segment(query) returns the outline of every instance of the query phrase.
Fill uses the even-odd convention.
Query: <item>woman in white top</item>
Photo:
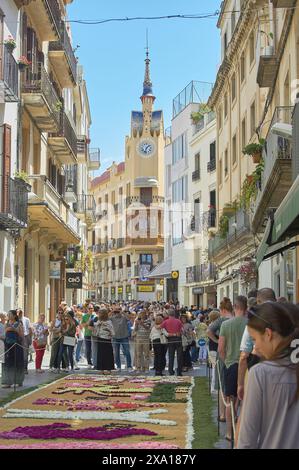
[[[299,339],[299,309],[292,304],[282,304],[275,302],[267,302],[257,307],[252,307],[248,313],[248,330],[255,343],[257,353],[266,359],[250,369],[241,415],[240,428],[237,445],[237,449],[299,449],[299,353],[298,349]]]

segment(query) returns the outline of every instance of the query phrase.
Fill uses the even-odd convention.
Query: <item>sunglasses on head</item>
[[[254,308],[250,308],[247,312],[248,319],[255,317],[262,321],[271,327],[272,331],[273,329],[273,327],[271,323],[266,320],[256,313],[256,310]]]

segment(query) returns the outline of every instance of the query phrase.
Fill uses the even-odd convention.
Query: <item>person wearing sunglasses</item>
[[[299,336],[299,310],[295,305],[288,303],[267,302],[257,307],[250,309],[248,313],[248,331],[254,342],[257,352],[265,359],[249,370],[247,386],[241,414],[240,427],[236,448],[241,449],[299,449],[299,356],[298,352]]]

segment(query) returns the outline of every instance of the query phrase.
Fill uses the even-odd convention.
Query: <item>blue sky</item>
[[[151,64],[151,77],[156,98],[155,109],[162,109],[164,113],[165,128],[171,124],[172,100],[191,80],[214,82],[220,59],[220,35],[216,26],[217,18],[210,19],[175,19],[152,21],[137,21],[110,23],[92,26],[72,23],[73,46],[81,45],[76,54],[84,67],[90,102],[93,122],[91,131],[92,147],[100,147],[102,159],[101,173],[114,161],[118,162],[124,160],[124,149],[125,137],[130,131],[130,111],[141,108],[140,99],[144,74],[145,45],[146,29],[148,27]],[[131,0],[75,0],[68,8],[69,20],[107,19],[117,17],[154,16],[178,14],[200,14],[213,12],[220,8],[220,0],[153,0],[149,1]],[[203,87],[201,92],[206,93],[207,88]]]

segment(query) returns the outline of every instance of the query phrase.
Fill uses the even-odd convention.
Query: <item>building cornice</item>
[[[232,68],[238,52],[244,44],[244,38],[248,30],[248,26],[250,22],[254,17],[256,13],[252,8],[252,0],[247,0],[247,2],[244,6],[242,13],[239,17],[235,30],[234,34],[227,48],[226,54],[222,63],[218,71],[215,84],[212,91],[211,95],[208,101],[208,107],[214,108],[218,100],[224,86],[226,79]]]

